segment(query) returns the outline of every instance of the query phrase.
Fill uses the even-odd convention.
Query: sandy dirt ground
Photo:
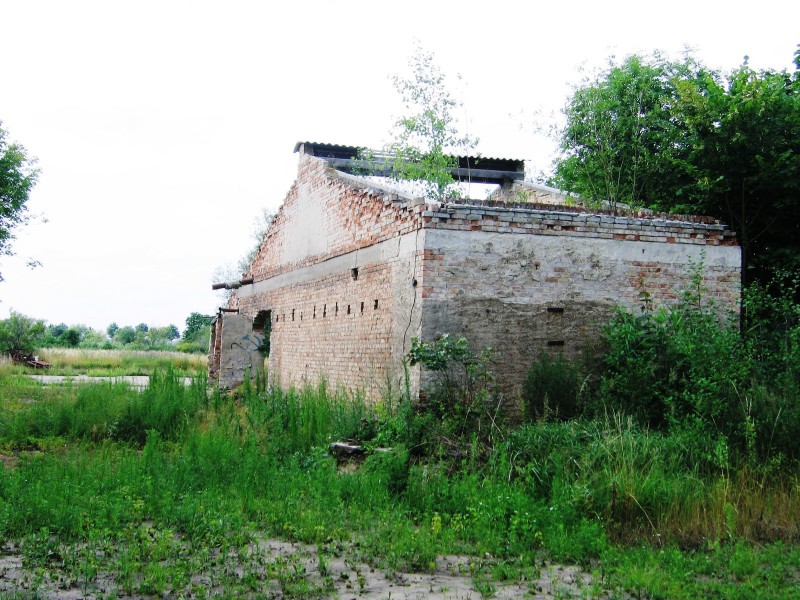
[[[68,599],[131,598],[182,598],[219,596],[261,598],[288,598],[292,597],[379,600],[464,599],[499,598],[586,598],[593,578],[578,567],[543,564],[539,570],[539,577],[523,581],[499,582],[483,578],[477,584],[470,572],[476,558],[465,556],[444,556],[438,558],[435,571],[423,573],[389,572],[343,557],[329,556],[324,563],[325,574],[321,573],[317,546],[300,544],[270,539],[251,544],[250,555],[239,562],[243,565],[256,553],[261,559],[258,563],[264,573],[268,573],[270,564],[290,565],[294,573],[302,572],[313,592],[304,593],[286,588],[281,579],[265,575],[254,590],[242,591],[237,584],[235,591],[215,582],[219,580],[212,568],[194,575],[191,586],[184,590],[173,590],[154,596],[123,592],[114,574],[100,572],[88,583],[60,571],[56,563],[46,570],[24,568],[22,556],[12,544],[6,544],[0,557],[0,597]],[[232,555],[226,568],[235,571],[228,576],[243,577],[253,565],[236,567],[237,557]],[[598,597],[595,593],[587,597]]]
[[[30,378],[45,384],[81,383],[102,382],[124,382],[134,387],[143,388],[149,386],[149,376],[122,376],[108,377],[80,375],[71,376],[53,375],[28,375]],[[186,377],[183,382],[187,386],[191,384],[192,378]]]

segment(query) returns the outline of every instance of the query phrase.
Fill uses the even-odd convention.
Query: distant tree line
[[[50,324],[11,310],[9,318],[0,321],[0,353],[7,354],[14,352],[31,353],[40,348],[49,347],[100,349],[157,350],[173,350],[187,352],[207,352],[212,317],[192,312],[186,320],[186,326],[182,335],[176,325],[172,324],[162,327],[156,327],[141,323],[134,326],[111,323],[103,332],[81,324]]]

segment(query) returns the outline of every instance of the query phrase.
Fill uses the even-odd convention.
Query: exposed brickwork
[[[209,342],[209,350],[208,375],[210,379],[218,380],[221,360],[221,345],[222,339],[221,335],[222,319],[218,316],[213,321],[211,325],[211,334]]]
[[[600,328],[607,322],[615,306],[620,305],[635,311],[642,305],[642,295],[646,294],[655,307],[673,304],[681,298],[681,290],[692,289],[691,264],[703,264],[703,293],[717,304],[722,319],[737,310],[739,298],[739,269],[737,260],[730,261],[728,247],[684,246],[628,240],[589,239],[450,230],[442,230],[436,235],[426,235],[423,269],[422,308],[422,336],[431,340],[444,333],[465,335],[477,349],[489,346],[495,349],[497,379],[510,394],[520,384],[532,361],[542,352],[563,352],[574,357],[597,341]]]
[[[383,262],[359,266],[357,279],[348,271],[321,277],[308,282],[292,285],[239,300],[240,312],[253,315],[262,306],[270,306],[272,311],[271,351],[269,368],[272,381],[284,386],[299,386],[306,382],[314,384],[323,377],[333,386],[355,390],[360,388],[376,398],[385,392],[387,371],[391,363],[392,286],[392,263]]]
[[[574,237],[594,237],[606,239],[663,243],[682,243],[702,245],[738,245],[735,234],[723,225],[700,217],[684,217],[678,221],[676,216],[641,214],[637,216],[628,216],[621,210],[619,215],[586,213],[586,208],[558,207],[557,211],[543,205],[530,205],[486,203],[476,203],[466,204],[447,204],[436,208],[428,207],[420,213],[425,227],[466,231],[480,231],[496,233],[517,233]]]
[[[421,213],[424,206],[385,192],[376,191],[365,184],[354,183],[353,179],[332,169],[323,160],[300,154],[298,176],[276,216],[247,275],[259,281],[301,267],[314,264],[418,229],[422,223]],[[303,217],[302,199],[311,199],[320,210],[325,238],[323,247],[299,260],[286,260],[286,237],[295,230],[286,226],[288,222],[297,221]]]

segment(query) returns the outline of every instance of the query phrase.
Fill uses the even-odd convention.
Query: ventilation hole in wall
[[[564,313],[564,308],[562,307],[548,307],[547,310],[548,313],[555,313],[560,314]]]
[[[303,314],[301,310],[300,315],[300,321],[304,320],[303,319]]]
[[[325,303],[323,306],[323,318],[325,318],[327,313],[327,306]]]
[[[565,345],[565,341],[563,340],[550,340],[547,342],[547,346],[552,347],[560,347]]]
[[[347,308],[347,313],[348,315],[351,314],[351,305],[348,305]]]
[[[378,309],[379,301],[380,300],[376,299],[374,301],[374,310],[376,310]]]
[[[335,305],[335,316],[338,316],[338,302],[336,302]]]
[[[316,317],[316,307],[314,304],[313,309],[312,318],[315,319]]]
[[[292,309],[292,311],[291,316],[293,322],[295,319],[295,309]]]
[[[364,311],[364,303],[363,300],[360,304],[360,311],[362,315]]]
[[[359,271],[358,267],[354,267],[352,268],[351,269],[351,277],[354,281],[358,279]]]

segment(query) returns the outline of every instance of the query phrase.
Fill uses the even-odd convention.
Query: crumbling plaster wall
[[[238,304],[241,314],[252,314],[266,307],[272,311],[269,365],[269,384],[289,386],[313,385],[324,378],[331,387],[363,391],[376,399],[403,382],[403,342],[408,347],[413,337],[419,335],[419,309],[414,310],[416,288],[412,285],[416,256],[415,235],[409,234],[360,251],[358,259],[350,253],[242,288],[238,293]]]
[[[541,351],[562,352],[574,356],[598,339],[598,333],[617,305],[639,310],[642,292],[647,292],[655,307],[677,303],[681,290],[691,288],[691,265],[703,264],[703,285],[708,298],[715,302],[722,318],[738,310],[740,279],[740,248],[731,243],[733,234],[714,224],[686,223],[653,223],[647,220],[610,217],[602,227],[598,216],[596,227],[581,227],[570,214],[559,224],[561,217],[534,211],[513,213],[491,209],[459,207],[448,212],[440,208],[438,213],[427,211],[424,248],[421,334],[424,339],[435,339],[443,333],[465,335],[476,350],[489,346],[496,350],[494,372],[505,391],[514,395],[532,362]],[[431,381],[429,374],[423,376],[422,386]]]
[[[264,376],[264,356],[260,350],[263,343],[263,335],[254,332],[251,317],[233,314],[225,314],[215,322],[220,324],[219,328],[215,327],[214,344],[218,340],[221,351],[219,355],[219,369],[217,374],[220,389],[233,389],[242,382],[248,374],[253,379]]]

